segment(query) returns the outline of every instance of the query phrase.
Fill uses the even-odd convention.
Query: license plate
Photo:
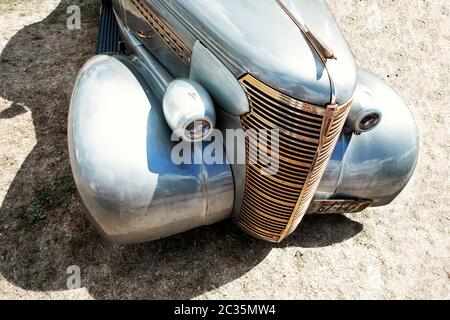
[[[307,214],[336,214],[353,213],[360,212],[366,209],[370,205],[372,201],[368,200],[314,200],[311,204],[307,211]]]

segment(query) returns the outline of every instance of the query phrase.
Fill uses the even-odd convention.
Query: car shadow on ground
[[[161,241],[127,246],[110,244],[102,240],[87,221],[85,210],[72,179],[67,148],[66,130],[68,108],[71,91],[77,72],[86,60],[95,53],[98,5],[98,1],[84,1],[82,8],[82,30],[69,32],[66,27],[66,10],[71,1],[64,1],[43,21],[25,27],[12,37],[0,56],[0,97],[12,102],[11,107],[0,112],[0,119],[12,119],[30,109],[37,139],[37,144],[22,165],[9,188],[0,209],[0,272],[5,279],[15,285],[28,290],[41,291],[67,290],[67,267],[78,264],[82,272],[82,286],[87,287],[92,296],[99,299],[118,298],[156,299],[163,298],[191,298],[219,287],[241,277],[265,259],[272,249],[285,247],[310,248],[328,246],[350,238],[362,231],[362,225],[343,216],[315,216],[305,218],[299,229],[282,244],[276,245],[253,239],[239,230],[229,221],[187,232]]]

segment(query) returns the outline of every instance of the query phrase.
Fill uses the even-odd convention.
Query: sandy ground
[[[71,88],[77,71],[95,51],[97,15],[97,1],[65,1],[49,0],[27,1],[0,0],[0,298],[43,299],[77,298],[99,299],[122,298],[284,298],[381,299],[398,298],[450,298],[449,196],[450,128],[449,88],[450,6],[446,0],[424,1],[420,0],[328,0],[329,4],[339,21],[360,65],[384,79],[400,93],[410,107],[420,127],[421,155],[415,176],[397,200],[387,207],[367,210],[359,215],[307,217],[299,229],[282,245],[274,245],[251,239],[228,222],[192,231],[158,242],[129,246],[112,245],[103,241],[85,219],[85,212],[71,177],[66,142],[66,119]],[[66,29],[67,6],[82,2],[82,28],[78,32]],[[82,289],[67,290],[67,267],[77,264],[81,269]]]

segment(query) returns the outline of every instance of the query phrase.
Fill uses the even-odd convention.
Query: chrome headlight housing
[[[177,79],[170,83],[164,95],[163,102],[163,109],[165,118],[169,126],[177,136],[182,138],[186,141],[193,142],[198,142],[208,138],[212,132],[216,122],[216,115],[213,101],[207,91],[201,85],[194,81],[185,79]]]

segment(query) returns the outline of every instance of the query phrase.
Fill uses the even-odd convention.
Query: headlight
[[[210,136],[215,125],[216,117],[213,101],[208,93],[201,85],[194,81],[190,80],[182,80],[178,79],[170,83],[164,95],[163,102],[163,109],[165,118],[168,124],[175,134],[190,142],[197,142],[205,139]]]
[[[359,123],[359,129],[362,131],[368,131],[376,127],[380,121],[381,119],[381,115],[378,113],[372,112],[374,113],[370,113],[364,116]]]
[[[371,107],[366,108],[360,107],[362,108],[352,108],[346,121],[346,126],[350,128],[355,134],[359,134],[370,131],[377,127],[381,121],[382,117],[381,111],[377,108]]]
[[[362,84],[358,84],[355,93],[355,98],[348,116],[346,120],[346,127],[351,130],[358,135],[362,133],[370,131],[376,128],[380,123],[382,119],[382,114],[381,110],[377,105],[379,102],[375,100],[374,95],[371,89]]]

